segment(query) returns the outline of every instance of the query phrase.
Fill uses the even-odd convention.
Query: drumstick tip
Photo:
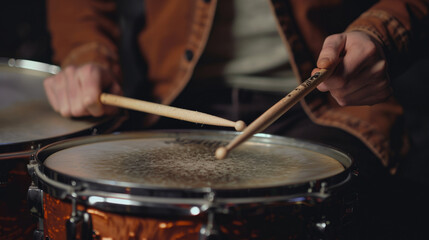
[[[227,147],[220,147],[216,150],[215,155],[215,157],[219,160],[225,159],[228,153],[227,149],[225,148]]]
[[[240,132],[244,130],[246,127],[246,123],[245,125],[244,121],[240,120],[236,122],[234,128],[235,126],[235,130],[237,131],[241,131]]]

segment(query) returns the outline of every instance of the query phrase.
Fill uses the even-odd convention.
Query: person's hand
[[[380,44],[371,38],[370,36],[363,32],[354,31],[346,33],[332,35],[326,38],[319,56],[317,63],[317,68],[335,69],[331,76],[318,86],[318,90],[325,92],[328,91],[333,96],[340,106],[355,105],[372,105],[386,100],[392,93],[389,80],[387,73],[387,64],[385,56]],[[314,73],[319,69],[314,69]]]
[[[96,64],[91,63],[78,67],[71,66],[67,67],[59,73],[44,80],[44,87],[49,101],[54,110],[65,117],[79,117],[88,116],[101,117],[99,116],[114,114],[117,110],[117,108],[102,105],[99,101],[100,94],[104,91],[115,94],[122,95],[122,90],[117,80],[110,71]]]

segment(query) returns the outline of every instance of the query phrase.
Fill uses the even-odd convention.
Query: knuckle
[[[388,79],[385,78],[381,78],[383,79],[379,81],[375,86],[376,89],[379,89],[379,91],[390,91],[390,83]]]
[[[84,115],[85,110],[84,110],[83,106],[79,106],[81,105],[72,107],[71,111],[71,115],[75,117],[79,117]]]
[[[377,54],[378,50],[374,43],[370,42],[366,42],[368,43],[364,44],[363,49],[366,53],[367,55],[372,56]]]
[[[76,67],[74,66],[68,66],[64,69],[64,73],[69,76],[74,74],[76,71]]]
[[[337,103],[342,107],[344,106],[348,106],[348,102],[345,100],[341,98],[336,98]]]
[[[381,75],[386,75],[387,65],[387,61],[385,60],[379,60],[375,65],[374,67],[376,72],[380,74]]]
[[[80,69],[76,70],[78,71],[78,74],[81,80],[85,80],[86,77],[90,74],[91,70],[88,66],[89,66],[88,64],[86,65],[84,65],[78,68]]]
[[[339,96],[342,93],[339,91],[343,91],[346,90],[347,86],[347,83],[345,79],[343,78],[334,78],[330,83],[330,88],[336,92],[337,92]]]
[[[71,115],[70,111],[68,107],[64,107],[64,105],[59,111],[62,116],[65,117],[70,117]]]
[[[96,102],[94,98],[90,96],[86,96],[88,97],[84,97],[82,101],[83,107],[86,108],[87,108],[94,105],[95,101]]]
[[[332,77],[324,81],[322,86],[324,86],[326,90],[328,90],[332,92],[339,92],[339,90],[343,90],[346,89],[347,85],[347,82],[345,78],[344,77],[336,76],[332,76]]]
[[[84,64],[86,65],[81,65],[83,66],[79,67],[79,71],[84,72],[90,72],[91,70],[91,66],[93,65],[89,64]]]
[[[352,103],[349,98],[347,94],[346,94],[341,90],[334,90],[330,92],[332,93],[331,94],[340,106],[348,106],[352,104]]]
[[[342,90],[346,90],[347,88],[347,82],[345,81],[337,81],[337,83],[336,87]]]
[[[345,36],[344,34],[336,33],[338,34],[333,34],[328,36],[326,39],[328,42],[339,40],[344,40]]]
[[[101,75],[98,68],[94,65],[92,64],[88,64],[83,66],[79,69],[79,73],[80,79],[83,83],[87,83],[98,82],[101,77]]]
[[[95,66],[97,65],[91,64],[87,64],[81,67],[82,72],[88,75],[93,75],[98,73],[98,67]]]

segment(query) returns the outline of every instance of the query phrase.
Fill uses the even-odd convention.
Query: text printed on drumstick
[[[313,90],[323,81],[330,75],[331,71],[325,69],[321,69],[316,73],[302,83],[296,88],[274,105],[265,112],[254,121],[239,135],[230,142],[227,146],[218,148],[215,153],[215,157],[218,159],[224,159],[232,149],[236,147],[248,139],[255,134],[264,130],[287,111],[294,105],[303,98],[309,93]]]

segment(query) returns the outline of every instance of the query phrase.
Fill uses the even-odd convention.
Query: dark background
[[[45,0],[7,0],[1,2],[0,7],[0,57],[5,58],[12,58],[32,60],[48,63],[51,63],[51,52],[49,39],[49,35],[46,28]]]

